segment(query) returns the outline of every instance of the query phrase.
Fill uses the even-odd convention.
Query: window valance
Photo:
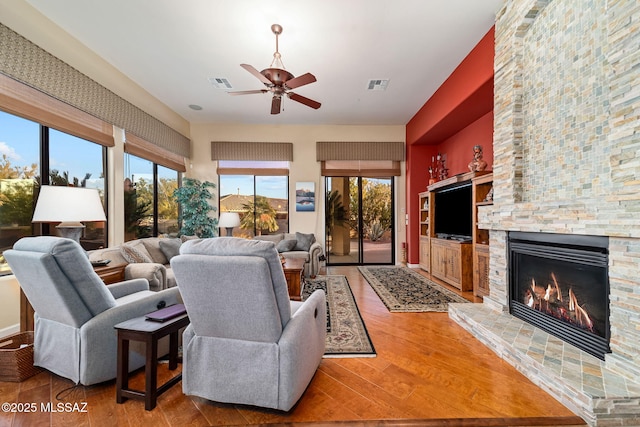
[[[293,161],[293,144],[281,142],[241,142],[219,141],[213,141],[211,144],[211,159],[215,161],[220,160],[266,161]]]
[[[24,85],[58,101],[103,121],[121,128],[168,151],[188,158],[190,154],[190,140],[165,124],[140,109],[54,56],[4,25],[0,24],[0,73],[11,78]],[[101,142],[95,139],[82,136],[95,142]],[[32,100],[28,99],[22,99],[26,104]],[[36,121],[44,124],[39,116]],[[17,115],[25,116],[17,112],[11,112]]]
[[[321,161],[321,176],[361,176],[368,177],[401,176],[401,163],[404,159],[404,142],[398,142],[320,142],[316,143],[317,161]]]
[[[185,158],[182,156],[161,148],[141,138],[129,133],[125,133],[125,142],[124,151],[135,156],[145,159],[179,172],[186,172]]]
[[[317,141],[316,148],[317,161],[336,160],[358,160],[362,161],[367,160],[382,161],[380,160],[403,161],[405,157],[405,150],[403,142],[356,142],[334,141],[327,142]]]

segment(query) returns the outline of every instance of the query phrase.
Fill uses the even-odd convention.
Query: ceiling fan
[[[248,64],[241,64],[242,67],[260,80],[266,87],[266,89],[227,92],[231,95],[240,95],[272,92],[272,96],[271,114],[279,114],[281,110],[282,97],[285,95],[290,99],[303,104],[314,109],[320,108],[321,103],[297,94],[290,90],[315,82],[316,80],[315,76],[309,73],[296,77],[286,70],[282,62],[278,47],[278,37],[283,31],[282,25],[274,24],[270,27],[276,38],[276,50],[274,54],[274,58],[269,68],[260,71]]]

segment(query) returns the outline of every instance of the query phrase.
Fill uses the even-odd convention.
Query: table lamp
[[[92,221],[106,221],[104,209],[97,189],[92,189],[76,187],[41,185],[32,220],[35,223],[60,223],[56,228],[59,236],[74,239],[78,244],[85,227],[81,222]]]
[[[232,236],[233,228],[240,225],[240,218],[238,213],[234,212],[221,212],[218,222],[218,228],[226,228],[226,236]]]

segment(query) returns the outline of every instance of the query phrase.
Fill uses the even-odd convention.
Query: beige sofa
[[[106,259],[110,260],[109,266],[125,265],[124,271],[126,280],[138,278],[144,278],[148,280],[150,289],[154,291],[158,291],[176,286],[176,280],[169,263],[171,257],[178,254],[181,240],[176,238],[164,238],[150,237],[127,242],[121,245],[108,248],[89,251],[89,260],[94,261]]]
[[[300,258],[305,260],[304,269],[304,276],[314,278],[318,273],[320,268],[320,258],[323,253],[322,246],[316,241],[314,234],[306,234],[297,232],[295,233],[283,233],[268,235],[255,236],[254,239],[271,241],[276,243],[276,248],[280,254],[287,258]]]

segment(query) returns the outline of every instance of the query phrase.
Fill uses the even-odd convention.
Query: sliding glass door
[[[325,223],[326,227],[325,250],[328,265],[392,264],[394,260],[393,229],[393,178],[345,177],[326,177]]]

